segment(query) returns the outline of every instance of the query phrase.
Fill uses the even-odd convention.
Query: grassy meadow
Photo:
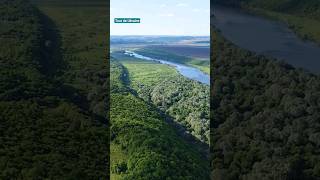
[[[178,74],[178,73],[174,68],[167,65],[162,64],[150,61],[136,59],[134,60],[121,60],[121,63],[128,69],[130,78],[130,82],[132,86],[136,86],[140,84],[143,84],[147,86],[154,86],[158,83],[168,78],[173,78],[179,75]]]

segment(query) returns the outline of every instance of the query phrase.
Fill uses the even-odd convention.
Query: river
[[[218,6],[215,6],[213,10],[214,17],[212,17],[212,24],[221,31],[223,36],[238,46],[245,49],[261,54],[283,60],[289,64],[319,74],[320,70],[320,47],[311,42],[304,41],[297,37],[285,24],[267,19],[262,17],[255,16],[240,10],[236,9]]]
[[[210,83],[210,79],[209,75],[206,74],[196,68],[184,65],[172,62],[163,60],[151,58],[146,56],[141,55],[131,51],[125,51],[125,54],[140,59],[155,61],[160,63],[168,65],[173,67],[182,75],[190,79],[195,80],[204,84],[209,85]]]

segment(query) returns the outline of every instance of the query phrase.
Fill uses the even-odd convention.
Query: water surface
[[[212,19],[212,24],[217,27],[226,38],[240,47],[265,55],[284,60],[288,63],[296,67],[300,67],[315,73],[319,74],[320,70],[320,47],[313,43],[302,40],[293,33],[285,24],[246,13],[243,11],[226,7],[216,6],[213,10],[214,17]]]
[[[182,75],[190,79],[195,80],[202,83],[209,85],[210,83],[210,79],[209,75],[206,74],[199,70],[199,69],[192,67],[176,63],[159,59],[156,59],[141,55],[131,51],[125,51],[125,54],[140,59],[155,61],[159,62],[163,64],[169,65],[173,67]]]

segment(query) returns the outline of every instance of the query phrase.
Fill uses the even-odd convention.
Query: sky
[[[165,35],[188,36],[210,36],[210,0],[111,0],[110,9],[111,14],[110,17],[110,35]],[[114,23],[114,18],[141,18],[141,23],[137,24],[133,24]]]

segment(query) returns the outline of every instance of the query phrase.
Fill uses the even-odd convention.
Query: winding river
[[[151,58],[146,56],[141,55],[131,51],[125,51],[125,54],[140,59],[155,61],[160,63],[168,65],[173,67],[182,75],[190,79],[195,80],[204,84],[209,85],[210,83],[210,79],[209,75],[206,74],[196,68],[184,65],[172,62],[163,60]]]
[[[212,17],[212,24],[221,31],[224,36],[238,46],[255,52],[261,54],[280,59],[296,67],[302,68],[315,73],[319,74],[320,70],[320,47],[313,43],[301,40],[284,24],[279,22],[269,20],[265,18],[252,15],[240,10],[219,6],[215,6],[213,10],[214,17]]]

